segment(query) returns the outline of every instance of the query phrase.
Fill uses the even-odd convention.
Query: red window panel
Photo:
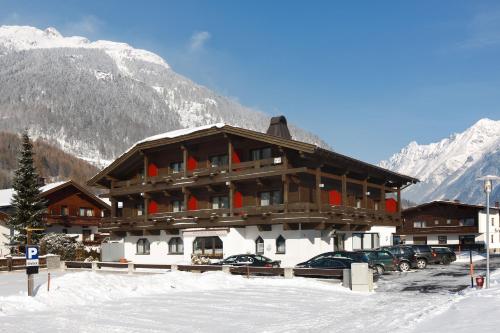
[[[233,201],[233,207],[236,208],[241,208],[243,205],[243,197],[241,193],[241,192],[236,191],[234,194]]]
[[[158,213],[158,203],[156,201],[152,200],[149,202],[148,209],[148,213],[153,214]]]
[[[386,212],[392,213],[396,213],[397,211],[397,202],[395,199],[391,198],[385,200],[385,208]]]
[[[238,151],[234,150],[232,154],[232,163],[239,163],[241,162],[240,155],[241,153]]]
[[[197,167],[197,161],[193,156],[189,156],[187,164],[187,170],[190,171],[195,170]]]
[[[188,210],[197,210],[197,204],[198,202],[195,196],[190,196],[190,198],[188,200],[188,204],[187,206]]]
[[[335,190],[330,190],[329,193],[329,204],[332,205],[341,205],[342,203],[342,196],[340,192]]]
[[[148,176],[153,177],[159,176],[158,175],[158,168],[154,163],[150,163],[148,167]]]

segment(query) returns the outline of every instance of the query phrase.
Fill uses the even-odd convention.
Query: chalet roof
[[[325,149],[321,148],[316,145],[272,135],[221,123],[211,125],[207,125],[188,129],[184,129],[168,132],[147,138],[136,143],[108,166],[87,182],[89,186],[104,185],[106,182],[105,177],[120,166],[122,163],[141,151],[169,144],[186,141],[197,138],[223,133],[264,142],[275,145],[313,155],[319,155],[329,161],[336,164],[337,166],[349,169],[356,167],[364,170],[367,174],[389,178],[391,183],[403,186],[409,184],[418,182],[418,179],[397,173],[362,161]]]
[[[86,195],[93,199],[99,205],[103,208],[110,209],[110,205],[105,202],[92,193],[84,187],[72,180],[68,180],[70,181],[65,181],[50,183],[43,186],[39,188],[42,196],[45,197],[60,190],[69,186],[73,186]],[[0,207],[7,207],[11,206],[11,201],[15,191],[13,188],[9,189],[0,190]]]
[[[412,207],[403,210],[402,213],[417,211],[422,210],[433,207],[446,206],[462,207],[466,208],[470,208],[478,210],[485,210],[486,208],[485,206],[481,205],[470,204],[459,202],[461,201],[441,200],[436,200],[431,202],[425,203]],[[490,209],[494,209],[498,210],[498,208],[496,207],[490,207]]]

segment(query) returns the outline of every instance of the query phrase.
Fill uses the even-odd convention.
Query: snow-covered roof
[[[15,192],[13,188],[9,188],[11,189],[6,189],[0,190],[0,207],[12,206],[11,205],[11,201],[13,196]],[[59,186],[67,182],[68,181],[59,181],[61,182],[56,182],[47,184],[39,188],[41,193],[43,193]]]

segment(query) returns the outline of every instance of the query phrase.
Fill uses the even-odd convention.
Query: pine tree
[[[33,146],[26,131],[22,137],[22,147],[18,159],[18,167],[14,174],[13,187],[15,191],[11,203],[15,211],[8,220],[7,223],[14,231],[13,235],[10,239],[11,244],[16,244],[25,245],[27,241],[27,233],[26,228],[41,228],[43,225],[42,219],[46,209],[46,201],[40,197],[39,178],[33,163]],[[41,231],[35,231],[31,233],[31,243],[36,245],[41,237]]]

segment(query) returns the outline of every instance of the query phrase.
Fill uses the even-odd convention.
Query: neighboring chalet
[[[391,244],[396,228],[401,222],[400,190],[418,180],[306,143],[292,140],[284,117],[277,117],[272,120],[267,134],[223,124],[212,125],[174,131],[151,137],[139,142],[90,180],[88,185],[109,189],[111,205],[111,218],[104,219],[100,230],[110,232],[111,239],[122,243],[124,257],[135,262],[173,263],[190,261],[191,254],[214,258],[240,253],[256,253],[280,260],[286,265],[292,265],[322,252],[340,249],[366,249]]]
[[[406,209],[402,213],[403,219],[403,223],[397,230],[398,237],[406,244],[424,244],[448,246],[457,250],[473,248],[478,249],[484,249],[485,243],[486,219],[486,210],[485,206],[465,204],[458,201],[434,201]],[[499,213],[498,202],[497,206],[490,209],[490,249],[494,252],[500,252],[500,236]]]
[[[7,226],[7,218],[10,216],[5,213],[0,211],[0,257],[2,257],[10,253],[10,250],[8,245],[9,241],[8,237],[10,234],[10,230]]]
[[[69,181],[47,184],[40,187],[41,195],[47,202],[47,211],[44,217],[45,233],[55,232],[56,233],[63,233],[74,236],[78,240],[89,246],[101,244],[98,231],[98,227],[102,217],[109,216],[110,206],[78,183],[70,180]],[[0,215],[6,216],[12,214],[14,208],[11,206],[11,200],[14,193],[13,189],[0,190]],[[6,242],[2,238],[2,246]]]

